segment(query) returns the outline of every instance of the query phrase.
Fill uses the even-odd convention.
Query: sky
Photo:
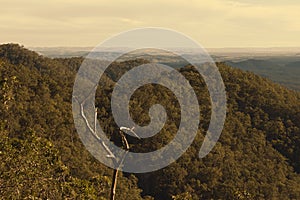
[[[28,47],[56,47],[60,46],[93,47],[110,37],[121,32],[136,28],[151,27],[162,27],[178,31],[192,38],[205,47],[210,48],[243,47],[300,47],[300,1],[296,0],[224,0],[120,0],[54,0],[50,1],[32,0],[0,0],[0,43],[18,43]]]

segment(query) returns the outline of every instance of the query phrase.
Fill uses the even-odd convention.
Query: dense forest
[[[187,78],[196,93],[200,106],[201,113],[198,133],[192,145],[178,160],[167,167],[151,173],[137,174],[121,173],[118,182],[116,199],[127,200],[149,199],[162,200],[235,199],[300,199],[300,94],[252,73],[233,68],[224,63],[217,63],[225,84],[227,96],[227,117],[222,135],[213,150],[204,159],[199,159],[198,152],[208,127],[210,112],[209,94],[201,76],[190,64],[177,70]],[[76,73],[85,58],[47,58],[16,44],[0,45],[0,199],[108,199],[112,180],[113,169],[108,168],[95,159],[86,149],[76,133],[72,115],[72,91]],[[139,152],[153,151],[167,144],[173,137],[177,129],[180,118],[179,107],[174,95],[165,88],[153,83],[142,87],[134,93],[130,102],[132,118],[140,125],[149,124],[148,108],[158,102],[166,108],[169,119],[159,134],[150,138],[139,141],[128,136],[132,151]],[[101,77],[101,87],[97,87],[96,104],[98,108],[98,120],[108,136],[113,139],[117,128],[110,110],[110,99],[115,83],[122,74],[131,68],[148,61],[140,59],[121,62],[114,62],[109,69],[114,76]]]

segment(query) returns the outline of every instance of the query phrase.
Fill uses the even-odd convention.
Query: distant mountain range
[[[210,53],[217,61],[232,60],[240,60],[252,58],[263,58],[273,56],[286,56],[299,57],[300,60],[300,47],[276,47],[272,48],[206,48],[206,51]],[[86,56],[90,51],[94,49],[93,47],[30,47],[28,48],[48,57],[67,57],[82,56]],[[119,48],[106,48],[104,52],[123,52],[127,48],[121,47]],[[193,49],[188,49],[176,48],[184,51],[184,52],[188,54],[193,54]]]
[[[207,50],[216,62],[224,62],[234,67],[266,77],[276,82],[284,85],[291,89],[300,91],[300,47],[286,47],[282,48],[208,48]],[[93,48],[91,47],[32,47],[31,49],[39,53],[48,57],[57,58],[86,57]],[[157,56],[153,56],[153,52],[149,52],[146,54],[140,55],[136,55],[136,58],[142,58],[155,62],[159,62],[177,68],[182,67],[187,63],[179,60],[172,54],[166,54]],[[116,53],[123,53],[127,48],[107,48],[100,52],[95,52],[95,54],[101,54],[102,59],[108,60],[112,59]],[[182,49],[183,53],[187,56],[191,57],[196,56],[192,49]]]
[[[274,58],[270,58],[265,60],[255,59],[250,59],[242,61],[237,62],[231,61],[226,61],[227,64],[234,67],[239,68],[243,70],[253,72],[257,74],[268,78],[276,82],[286,86],[291,89],[297,90],[300,91],[300,61],[293,61],[293,59],[292,58],[290,62],[289,60],[283,57],[281,58],[278,57]]]

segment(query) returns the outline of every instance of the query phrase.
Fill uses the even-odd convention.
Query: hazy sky
[[[174,0],[167,1],[157,0],[55,0],[48,1],[36,0],[0,0],[0,43],[6,43],[11,42],[23,44],[27,47],[32,46],[94,46],[113,35],[133,28],[148,27],[163,27],[173,29],[183,33],[193,38],[205,47],[257,47],[300,46],[300,0],[268,0],[264,1],[254,0]]]

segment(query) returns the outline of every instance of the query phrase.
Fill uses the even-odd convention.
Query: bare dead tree
[[[121,134],[123,148],[125,149],[125,152],[121,158],[119,162],[118,162],[116,157],[111,151],[107,145],[104,142],[97,134],[96,124],[97,120],[97,109],[94,104],[95,109],[94,122],[94,127],[91,126],[84,112],[84,106],[86,101],[92,93],[92,91],[96,89],[96,85],[90,92],[86,98],[81,102],[80,103],[78,99],[75,95],[73,97],[78,103],[80,107],[80,114],[84,121],[87,127],[92,134],[100,143],[108,154],[107,157],[113,158],[113,162],[117,163],[118,168],[114,169],[110,194],[110,200],[115,200],[118,175],[119,172],[122,167],[124,160],[126,156],[129,151],[129,144],[124,133],[123,134],[122,129],[119,130],[120,136]],[[136,134],[132,129],[127,129],[132,132],[136,135]]]
[[[121,130],[119,132],[122,138],[122,143],[126,151],[122,157],[118,165],[118,168],[116,169],[114,169],[113,178],[111,189],[110,200],[115,200],[116,189],[118,176],[118,173],[123,164],[124,160],[126,156],[129,151],[129,145],[125,135],[124,134]]]
[[[115,156],[110,150],[101,138],[97,135],[96,130],[97,111],[96,107],[95,110],[95,114],[94,129],[93,129],[84,113],[84,105],[88,97],[85,99],[80,103],[77,97],[73,96],[73,97],[78,103],[80,107],[80,114],[82,118],[83,118],[86,125],[89,130],[96,139],[101,143],[105,150],[108,154],[107,157],[115,158]]]

